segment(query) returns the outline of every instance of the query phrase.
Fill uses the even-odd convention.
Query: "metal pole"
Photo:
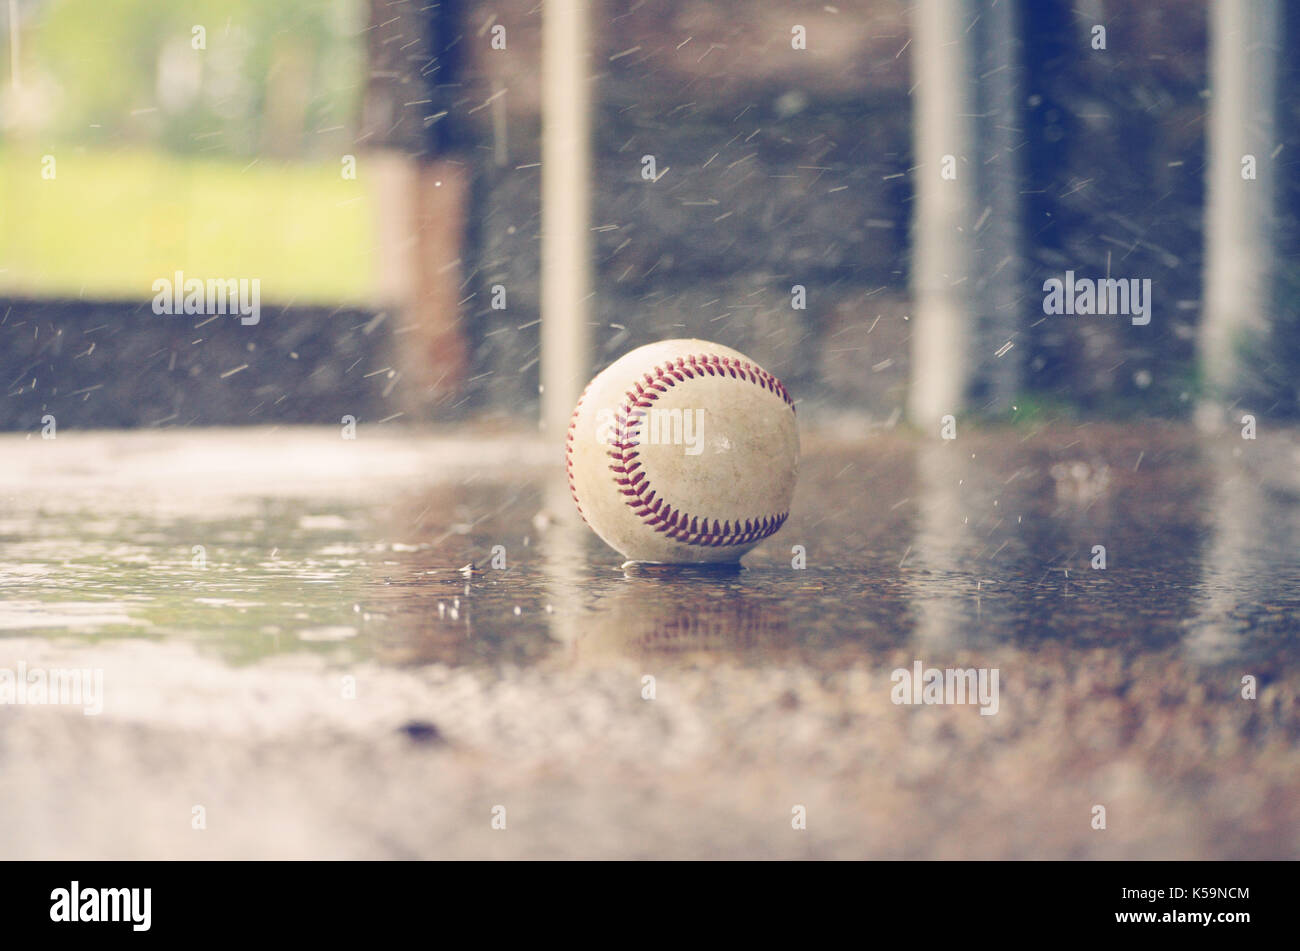
[[[909,416],[917,425],[938,427],[942,415],[959,413],[965,406],[971,373],[970,342],[974,334],[971,278],[970,215],[976,171],[972,166],[973,144],[971,97],[970,9],[965,0],[917,0],[912,10],[912,59],[916,80],[914,114],[916,165],[916,206],[911,274],[914,314]],[[945,162],[956,176],[944,177]]]
[[[591,296],[589,191],[591,186],[590,159],[590,100],[588,58],[588,0],[545,0],[543,15],[542,248],[541,371],[541,427],[553,437],[564,432],[590,368],[590,333],[588,310]]]
[[[1199,340],[1199,350],[1212,412],[1216,403],[1233,404],[1250,394],[1250,359],[1264,359],[1272,317],[1270,284],[1273,270],[1273,150],[1276,145],[1274,121],[1281,11],[1276,0],[1241,0],[1210,4],[1211,86],[1204,307]],[[1250,179],[1246,156],[1253,156],[1256,178]]]

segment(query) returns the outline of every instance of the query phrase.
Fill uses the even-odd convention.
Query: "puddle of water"
[[[841,438],[805,432],[801,481],[788,525],[732,571],[627,568],[575,517],[554,447],[529,436],[402,434],[343,442],[333,430],[62,434],[55,445],[0,437],[0,671],[83,672],[81,706],[0,706],[0,840],[15,857],[381,857],[509,855],[1120,858],[1292,857],[1296,852],[1300,597],[1300,436],[1288,431],[1245,446],[1155,424],[968,433],[954,444],[891,432]],[[890,671],[927,666],[999,669],[999,714],[984,716],[972,706],[896,706]],[[529,832],[508,837],[486,832],[485,803],[508,802]],[[818,817],[806,835],[772,834],[792,802]],[[1116,819],[1105,836],[1091,830],[1088,808],[1101,801]],[[201,837],[188,823],[196,801],[219,820]],[[1241,699],[1245,673],[1258,679],[1258,700]],[[647,673],[657,681],[656,703],[642,695]]]
[[[1300,619],[1298,436],[1287,432],[1257,443],[1214,444],[1182,428],[1160,425],[976,433],[950,443],[889,433],[851,441],[808,434],[799,491],[788,526],[731,573],[618,568],[620,559],[578,522],[555,478],[558,468],[547,445],[531,437],[470,438],[411,433],[348,443],[330,429],[60,435],[57,444],[6,437],[0,492],[0,632],[93,638],[182,639],[237,664],[285,653],[316,652],[339,662],[484,664],[587,663],[605,656],[652,654],[665,661],[726,657],[745,663],[799,663],[831,668],[904,643],[935,653],[1000,645],[1031,652],[1043,644],[1109,648],[1127,655],[1173,650],[1200,662],[1294,663]]]

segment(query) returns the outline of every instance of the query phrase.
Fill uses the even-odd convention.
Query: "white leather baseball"
[[[566,465],[571,493],[583,518],[600,537],[629,560],[662,563],[734,563],[762,539],[776,532],[787,518],[796,480],[799,448],[793,401],[779,380],[737,351],[701,340],[669,340],[633,349],[595,377],[579,399],[567,434]]]

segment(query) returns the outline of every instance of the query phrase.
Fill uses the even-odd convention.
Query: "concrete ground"
[[[0,669],[102,671],[102,713],[71,705],[0,704],[0,851],[12,858],[790,857],[815,858],[1292,858],[1300,854],[1300,474],[1300,433],[1202,437],[1171,423],[965,431],[956,442],[865,426],[805,431],[803,472],[789,523],[732,573],[627,569],[572,514],[553,445],[519,432],[430,433],[379,428],[346,442],[335,429],[59,433],[57,440],[0,436]],[[997,713],[982,716],[978,704],[894,704],[891,671],[925,667],[998,670]]]

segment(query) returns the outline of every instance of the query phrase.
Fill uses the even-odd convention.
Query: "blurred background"
[[[1300,83],[1296,83],[1297,3],[1110,2],[770,4],[747,0],[593,3],[544,55],[543,5],[532,3],[192,0],[3,0],[7,40],[0,49],[0,428],[37,432],[46,413],[72,428],[399,420],[448,421],[538,415],[544,315],[567,367],[552,380],[558,406],[597,368],[641,342],[694,335],[739,348],[788,381],[809,420],[847,413],[887,422],[965,411],[992,418],[1186,416],[1207,399],[1277,417],[1300,413]],[[187,277],[259,279],[263,314],[256,325],[155,316],[152,282],[181,270]],[[1152,321],[1043,315],[1043,282],[1066,273],[1152,281]],[[550,115],[575,162],[552,171],[586,221],[542,227],[544,102],[563,62],[579,64],[590,113],[574,101]],[[572,280],[544,307],[542,234],[569,228]]]

